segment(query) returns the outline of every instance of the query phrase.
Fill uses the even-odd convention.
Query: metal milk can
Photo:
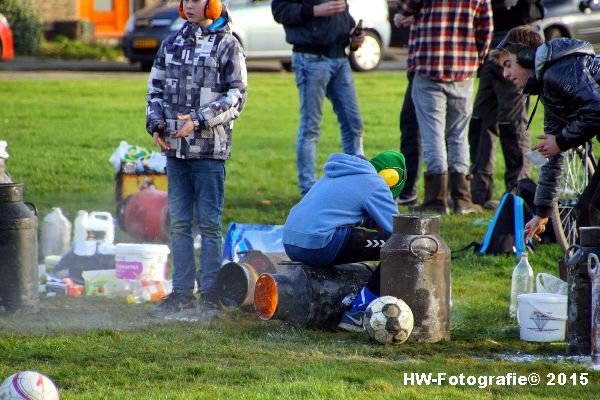
[[[381,295],[392,295],[406,302],[412,310],[414,317],[414,327],[410,340],[433,342],[450,339],[450,288],[451,252],[440,236],[440,215],[394,215],[393,233],[381,250]]]
[[[596,370],[600,367],[600,273],[598,272],[600,269],[600,261],[597,254],[593,253],[590,253],[587,258],[587,266],[592,281],[591,306],[591,352],[592,364]]]
[[[600,255],[600,227],[581,227],[579,230],[580,246],[572,248],[575,250],[572,256],[568,257],[569,251],[567,252],[568,296],[567,344],[566,355],[589,355],[591,351],[591,338],[590,334],[591,330],[592,312],[592,281],[588,269],[588,255],[593,254]]]
[[[17,183],[5,183],[0,185],[0,313],[6,313],[18,311],[27,312],[39,312],[38,277],[37,264],[38,260],[37,239],[37,209],[31,202],[23,202],[23,184]]]

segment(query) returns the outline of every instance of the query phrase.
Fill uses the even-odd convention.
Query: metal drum
[[[23,184],[17,183],[0,184],[0,313],[9,313],[17,311],[26,312],[39,312],[38,277],[37,263],[38,259],[37,238],[37,228],[38,224],[36,207],[31,203],[23,201]]]
[[[580,247],[574,247],[573,255],[569,257],[570,252],[567,252],[568,296],[567,346],[566,355],[589,355],[591,351],[592,298],[592,281],[589,271],[588,259],[590,254],[600,255],[600,227],[579,227],[580,237]]]
[[[425,342],[434,342],[450,339],[450,323],[449,319],[451,252],[440,236],[440,215],[396,215],[394,218],[393,233],[381,250],[381,296],[390,295],[403,300],[408,304],[414,314],[414,327],[410,340]]]

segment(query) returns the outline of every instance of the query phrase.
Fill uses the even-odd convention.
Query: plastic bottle
[[[72,224],[63,214],[60,208],[54,207],[45,217],[42,224],[40,246],[41,257],[56,255],[61,256],[69,252],[71,245]]]
[[[363,21],[364,20],[360,19],[357,24],[352,34],[352,40],[353,40],[362,34],[363,30]],[[353,45],[351,45],[351,49],[352,51],[356,51],[359,47],[357,47]]]
[[[511,297],[509,313],[512,318],[516,318],[518,309],[517,298],[519,294],[533,293],[534,283],[533,271],[528,261],[528,254],[523,251],[520,261],[515,267],[512,273],[511,284]]]
[[[7,145],[8,145],[6,141],[0,139],[0,183],[12,183],[12,180],[6,169],[6,160],[9,156],[6,150]]]
[[[86,222],[88,218],[88,212],[84,210],[79,210],[74,222],[73,245],[73,251],[76,255],[83,256],[91,256],[95,254],[96,250],[95,243],[92,247],[87,241]]]
[[[129,295],[133,294],[135,290],[141,288],[141,282],[137,280],[117,279],[112,281],[108,281],[104,286],[104,294],[109,298],[118,298],[127,299]]]
[[[165,295],[165,289],[161,281],[147,281],[143,282],[141,287],[135,289],[132,294],[127,296],[127,302],[130,304],[134,303],[155,302],[160,302]]]

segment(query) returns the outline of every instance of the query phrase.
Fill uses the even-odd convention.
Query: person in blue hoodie
[[[380,248],[391,235],[393,215],[398,214],[395,198],[400,194],[406,179],[406,169],[404,156],[400,152],[388,150],[378,154],[369,161],[363,157],[337,153],[330,155],[324,166],[324,174],[297,204],[290,211],[283,228],[283,242],[285,250],[291,260],[317,267],[326,267],[331,265],[365,261],[378,261]],[[345,312],[338,327],[352,331],[362,331],[362,315],[369,303],[379,296],[379,269],[376,269],[368,283],[355,299],[351,309]],[[372,246],[376,242],[380,246]]]

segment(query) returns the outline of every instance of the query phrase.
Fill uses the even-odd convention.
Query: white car
[[[282,25],[274,21],[271,11],[271,0],[231,0],[226,3],[229,9],[233,24],[233,31],[241,43],[246,52],[248,59],[280,59],[285,67],[289,70],[292,46],[285,41],[285,33]],[[363,19],[363,29],[366,35],[364,44],[356,51],[351,53],[349,59],[354,71],[369,71],[377,68],[383,56],[383,50],[389,46],[391,33],[391,26],[389,20],[387,0],[347,0],[351,14],[356,21]]]
[[[249,60],[263,59],[280,60],[285,69],[291,70],[292,46],[285,41],[284,27],[274,21],[271,10],[271,0],[222,0],[228,7],[232,20],[232,30],[245,50]],[[171,2],[166,5],[141,10],[129,19],[122,41],[122,45],[126,56],[131,62],[141,62],[143,69],[147,70],[151,68],[154,57],[162,40],[172,32],[178,30],[185,21],[178,16],[177,6],[178,2]],[[363,19],[363,30],[366,36],[363,45],[356,51],[351,53],[349,59],[353,69],[357,71],[369,71],[377,68],[382,58],[384,50],[390,45],[391,27],[388,17],[387,0],[347,0],[353,17],[357,21]]]

